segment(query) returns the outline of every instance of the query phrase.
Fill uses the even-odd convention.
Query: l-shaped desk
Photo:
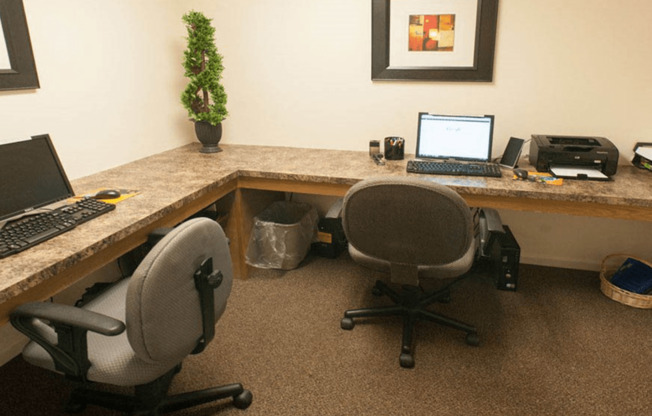
[[[6,323],[11,310],[21,303],[37,300],[45,300],[145,242],[149,233],[156,228],[173,226],[218,201],[227,208],[229,213],[226,231],[231,241],[231,253],[236,277],[247,278],[249,266],[245,263],[245,254],[253,218],[270,202],[288,192],[342,197],[351,185],[365,178],[382,175],[414,175],[406,173],[406,161],[388,161],[385,166],[377,166],[365,152],[240,145],[222,145],[223,151],[215,154],[199,154],[200,145],[196,143],[170,150],[121,166],[73,181],[73,188],[79,195],[101,187],[139,190],[140,194],[120,202],[115,210],[19,254],[0,260],[0,324]],[[422,175],[426,179],[447,185],[457,191],[472,206],[652,221],[652,175],[630,166],[620,166],[612,182],[566,180],[562,187],[512,179],[511,170],[505,169],[502,178],[467,177]]]

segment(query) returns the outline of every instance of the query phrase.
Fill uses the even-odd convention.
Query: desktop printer
[[[579,168],[590,168],[598,170],[608,177],[616,173],[619,154],[618,150],[608,139],[600,137],[566,136],[532,135],[532,139],[530,144],[529,159],[531,165],[541,172],[549,172],[551,167],[560,166]]]

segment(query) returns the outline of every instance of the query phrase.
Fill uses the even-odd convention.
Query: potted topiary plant
[[[181,96],[182,103],[188,112],[189,117],[195,122],[195,131],[198,139],[203,145],[201,153],[212,153],[221,151],[218,145],[222,135],[222,122],[228,114],[226,107],[227,96],[220,82],[223,69],[222,56],[218,53],[214,38],[215,29],[211,25],[211,20],[201,12],[191,11],[183,16],[183,21],[186,25],[187,31],[187,48],[184,52],[184,63],[185,75],[190,81]]]

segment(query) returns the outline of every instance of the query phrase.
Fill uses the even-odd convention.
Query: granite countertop
[[[263,146],[221,145],[223,152],[211,154],[199,154],[200,143],[193,143],[115,168],[72,181],[73,189],[80,195],[102,187],[139,190],[139,194],[120,202],[115,210],[21,253],[0,260],[0,304],[47,279],[52,278],[76,262],[144,227],[172,211],[222,185],[239,177],[246,177],[319,183],[351,185],[365,178],[384,175],[406,175],[406,164],[411,155],[400,161],[387,161],[385,166],[377,166],[365,152]],[[652,180],[648,173],[629,166],[621,166],[613,181],[604,182],[588,181],[565,181],[563,186],[553,186],[511,179],[511,170],[504,169],[502,178],[479,178],[427,175],[423,177],[449,186],[464,195],[471,195],[611,205],[620,208],[632,207],[645,208],[652,207]]]

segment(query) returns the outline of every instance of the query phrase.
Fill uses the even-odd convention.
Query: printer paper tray
[[[550,166],[550,171],[554,176],[562,178],[577,179],[600,180],[609,180],[609,177],[603,174],[600,170],[593,168],[588,167],[566,166]]]

